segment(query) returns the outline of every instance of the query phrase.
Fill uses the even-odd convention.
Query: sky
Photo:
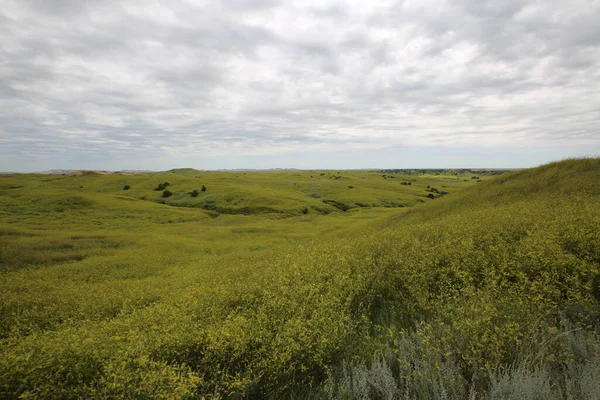
[[[600,155],[600,0],[467,0],[329,1],[229,0],[215,1],[89,0],[0,0],[0,171],[32,172],[51,169],[160,170],[182,167],[203,169],[256,168],[512,168],[529,167],[564,158]]]

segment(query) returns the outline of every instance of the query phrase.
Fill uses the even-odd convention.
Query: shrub
[[[431,199],[433,199],[436,197],[431,193],[429,193],[427,197]]]
[[[322,203],[328,204],[337,208],[345,212],[346,211],[352,207],[348,205],[338,201],[325,199],[326,200],[321,200],[324,202]]]
[[[201,189],[202,192],[206,192],[207,189],[205,185],[203,185]]]
[[[173,194],[172,192],[168,190],[164,190],[162,194],[162,198],[163,196],[164,198],[172,196]]]
[[[306,207],[302,209],[302,213],[305,214],[307,214],[309,210],[308,211],[308,207],[307,209]]]
[[[199,195],[199,191],[196,189],[195,189],[190,193],[191,195],[191,197],[197,197]]]
[[[130,185],[124,185],[123,190],[129,190],[130,189]]]

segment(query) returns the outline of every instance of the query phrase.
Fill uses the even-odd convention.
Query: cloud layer
[[[178,159],[211,168],[209,160],[221,157],[281,157],[287,154],[307,154],[317,167],[321,152],[423,147],[466,148],[563,148],[575,146],[600,153],[600,0],[497,1],[479,0],[446,1],[422,0],[351,2],[254,0],[190,1],[153,1],[5,0],[0,11],[0,119],[0,169],[23,170],[38,168],[91,166],[90,159],[108,169],[180,166]]]

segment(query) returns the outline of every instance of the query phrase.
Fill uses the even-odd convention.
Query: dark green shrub
[[[191,195],[191,197],[197,197],[199,195],[199,191],[196,189],[195,189],[190,193]]]
[[[123,190],[129,190],[130,189],[130,185],[124,185]]]
[[[302,213],[306,215],[308,212],[309,211],[308,208],[303,208],[302,211]]]
[[[348,205],[338,201],[325,199],[326,200],[322,200],[323,202],[324,203],[335,207],[345,212],[346,211],[352,207]]]
[[[427,197],[431,199],[433,199],[436,197],[431,193],[429,193]]]
[[[164,190],[162,194],[162,198],[163,196],[164,198],[172,196],[173,194],[172,192],[168,190]]]
[[[203,185],[201,189],[202,192],[206,192],[207,189],[205,185]]]

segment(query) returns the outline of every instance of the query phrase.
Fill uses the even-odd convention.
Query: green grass
[[[501,174],[467,171],[331,171],[207,172],[188,169],[129,175],[86,174],[79,176],[13,175],[0,176],[0,397],[45,398],[471,398],[511,398],[528,390],[532,398],[592,398],[600,350],[596,328],[600,320],[600,159],[581,159],[554,163],[534,169]],[[154,188],[165,181],[174,195],[165,199]],[[432,187],[450,194],[428,199]],[[188,192],[208,188],[193,198]]]

